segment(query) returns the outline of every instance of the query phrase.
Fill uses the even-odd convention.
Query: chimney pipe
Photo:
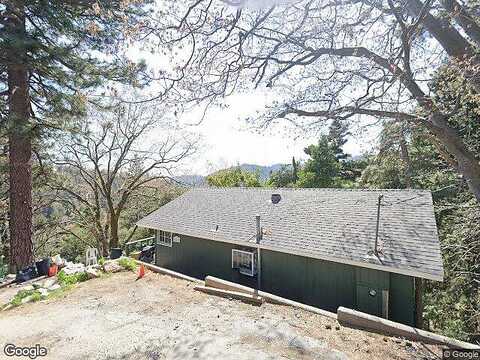
[[[257,215],[255,216],[256,220],[256,242],[259,243],[262,237],[262,232],[260,219],[260,215]]]
[[[257,285],[255,293],[257,297],[259,292],[261,288],[261,251],[259,245],[262,238],[263,230],[262,232],[261,224],[261,220],[260,215],[256,215],[255,217],[256,221],[256,232],[257,254]]]
[[[378,242],[379,230],[380,216],[381,202],[383,197],[382,193],[378,198],[377,209],[376,229],[375,240],[374,249],[374,253],[378,258],[379,253],[378,248]]]

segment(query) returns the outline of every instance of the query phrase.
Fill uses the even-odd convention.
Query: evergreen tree
[[[336,155],[336,148],[332,146],[327,136],[323,135],[320,139],[317,145],[311,145],[304,149],[304,152],[311,157],[306,162],[299,174],[299,179],[297,185],[300,187],[331,187],[335,185],[335,182],[340,170],[340,163]]]
[[[271,173],[269,178],[266,183],[268,186],[275,187],[292,187],[296,186],[296,182],[298,181],[298,168],[299,166],[294,157],[292,157],[292,165],[282,165],[280,169]]]
[[[292,173],[293,183],[296,183],[298,180],[298,164],[295,159],[295,157],[292,157]]]
[[[337,158],[337,159],[341,160],[342,159],[346,159],[349,155],[344,153],[343,147],[347,141],[347,137],[350,133],[347,124],[342,122],[336,118],[331,122],[329,129],[328,139],[330,142]]]
[[[50,129],[60,128],[70,116],[83,111],[87,90],[103,85],[108,80],[131,82],[139,81],[137,74],[144,68],[144,64],[133,64],[120,54],[130,35],[134,35],[133,29],[139,29],[146,14],[146,1],[104,1],[100,0],[70,1],[6,0],[0,7],[0,105],[2,128],[7,129],[9,154],[10,258],[12,270],[24,267],[33,261],[32,226],[32,152],[38,144],[38,137]]]

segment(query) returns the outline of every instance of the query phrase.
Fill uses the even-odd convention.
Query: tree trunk
[[[470,38],[473,41],[478,45],[480,45],[480,28],[479,24],[475,21],[474,17],[459,3],[455,0],[441,0],[443,7],[448,11],[450,15],[454,17],[456,21]]]
[[[431,15],[429,11],[422,12],[425,5],[421,0],[407,0],[407,8],[411,15],[416,17],[423,15],[422,23],[428,31],[440,44],[449,56],[459,61],[459,69],[471,85],[475,88],[477,92],[480,92],[480,78],[478,75],[478,68],[480,65],[480,59],[475,48],[448,20]],[[451,1],[445,1],[444,5],[447,10],[456,4]],[[476,29],[470,28],[471,32]]]
[[[457,131],[448,124],[446,116],[440,113],[436,112],[430,116],[430,122],[425,122],[427,127],[441,142],[445,147],[449,153],[453,155],[456,160],[459,173],[463,175],[471,192],[473,193],[479,203],[480,203],[480,165],[479,161],[471,151],[466,147]]]
[[[118,232],[119,222],[119,216],[116,214],[110,214],[110,248],[118,248],[119,244]]]
[[[28,78],[28,70],[24,62],[26,58],[24,44],[14,50],[12,49],[8,55],[9,60],[7,66],[9,98],[9,177],[10,213],[9,219],[10,241],[10,264],[11,270],[17,270],[29,265],[33,262],[32,221],[32,151],[31,130],[29,125],[30,109]],[[25,38],[25,30],[24,7],[22,1],[17,1],[15,8],[9,8],[8,18],[9,30],[17,36],[20,42]]]
[[[109,254],[109,248],[108,239],[104,236],[102,236],[101,241],[101,249],[102,255],[103,257],[107,257]]]
[[[405,175],[405,182],[406,188],[412,188],[412,177],[413,173],[412,166],[407,145],[405,137],[405,132],[403,124],[402,123],[402,128],[400,130],[399,138],[400,148],[400,152],[401,158],[404,164],[405,168],[404,177]]]

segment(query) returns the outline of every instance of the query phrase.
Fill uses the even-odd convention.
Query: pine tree
[[[317,145],[311,145],[304,149],[305,154],[309,155],[310,157],[305,163],[299,174],[299,179],[297,183],[298,187],[318,187],[322,188],[335,186],[335,184],[341,168],[341,164],[336,156],[336,150],[329,139],[327,135],[322,135],[319,140]]]
[[[293,183],[295,184],[297,182],[298,178],[298,164],[295,159],[295,157],[292,157],[292,173]]]
[[[98,87],[108,80],[127,82],[141,81],[137,77],[145,64],[133,64],[119,54],[128,37],[126,30],[138,29],[146,13],[147,1],[131,0],[118,1],[86,0],[75,1],[17,0],[6,0],[0,7],[0,106],[2,126],[8,131],[9,152],[10,256],[10,263],[13,270],[29,265],[33,260],[32,221],[32,151],[43,134],[50,129],[59,128],[71,116],[83,111],[87,90]]]
[[[336,155],[337,159],[344,159],[348,157],[348,154],[344,154],[343,147],[347,141],[347,137],[350,133],[347,124],[343,123],[339,119],[334,119],[330,125],[329,130],[328,138],[332,145]]]

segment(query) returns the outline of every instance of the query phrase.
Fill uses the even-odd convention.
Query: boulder
[[[67,262],[65,268],[64,266],[63,270],[66,275],[72,275],[78,273],[85,272],[85,265],[81,263],[77,263]]]
[[[104,268],[105,272],[113,273],[122,271],[123,269],[118,263],[114,262],[107,262],[109,263],[105,263]]]
[[[47,296],[49,292],[48,290],[44,288],[42,288],[38,289],[38,290],[40,294],[40,295],[45,297]]]
[[[22,286],[21,290],[30,291],[35,289],[36,288],[32,285],[28,285],[23,287]]]
[[[57,279],[55,278],[51,278],[47,279],[43,282],[42,287],[48,289],[53,286],[53,285],[57,283]]]
[[[56,284],[55,284],[48,288],[49,291],[53,291],[61,288],[61,287],[58,283]]]
[[[92,268],[88,268],[86,271],[87,274],[89,279],[97,278],[99,277],[99,273],[96,269]]]

